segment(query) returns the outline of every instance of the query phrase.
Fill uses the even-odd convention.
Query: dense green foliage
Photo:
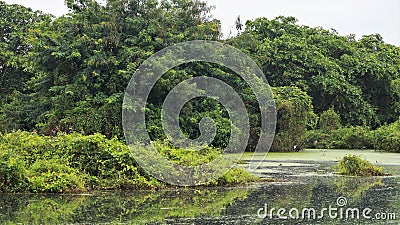
[[[318,128],[323,131],[328,132],[341,128],[341,122],[340,117],[333,109],[329,109],[321,114],[319,120],[318,124]]]
[[[369,130],[371,129],[367,127],[356,126],[358,127],[347,127],[334,130],[328,132],[320,129],[307,132],[307,147],[311,148],[326,149],[374,149],[374,140],[373,131]]]
[[[273,20],[262,18],[247,22],[245,31],[239,36],[227,42],[245,51],[257,61],[272,86],[296,86],[307,92],[312,98],[315,111],[318,115],[327,110],[333,109],[340,115],[343,125],[366,125],[375,128],[386,123],[392,123],[398,120],[400,96],[398,86],[400,75],[400,51],[398,47],[384,43],[381,36],[377,34],[365,36],[357,42],[353,36],[339,36],[335,30],[328,31],[321,28],[313,28],[297,25],[297,20],[292,17],[279,17]]]
[[[329,149],[370,149],[381,150],[391,152],[400,152],[400,120],[392,124],[383,126],[376,130],[373,130],[367,127],[363,127],[359,126],[355,127],[346,127],[328,131],[320,129],[308,131],[306,136],[307,142],[306,147],[310,148]]]
[[[0,14],[2,15],[0,21],[0,112],[0,130],[25,129],[32,129],[35,125],[37,121],[31,120],[32,115],[36,115],[35,108],[24,104],[32,90],[28,83],[30,79],[34,77],[37,70],[33,65],[33,61],[29,58],[29,54],[34,51],[31,41],[27,35],[40,26],[41,23],[48,24],[50,21],[50,16],[34,11],[18,5],[8,5],[0,0]]]
[[[174,43],[195,39],[215,39],[219,36],[218,25],[208,19],[209,8],[203,3],[184,0],[176,1],[163,1],[162,5],[155,1],[109,1],[107,6],[102,6],[93,1],[66,1],[71,11],[69,15],[50,21],[37,24],[36,28],[25,33],[33,50],[27,53],[31,62],[34,74],[27,82],[29,89],[24,94],[24,98],[18,98],[5,104],[3,108],[9,110],[2,112],[2,116],[10,120],[10,124],[3,124],[2,131],[10,131],[20,128],[30,130],[36,129],[42,133],[52,135],[60,131],[67,132],[81,132],[85,134],[102,133],[111,138],[116,135],[122,138],[121,117],[121,107],[123,94],[128,83],[136,68],[148,57],[157,51]],[[27,13],[20,13],[25,18],[30,18],[31,12],[26,9]],[[10,11],[16,10],[17,6],[5,6]],[[10,75],[8,82],[15,82]],[[2,20],[12,19],[11,15]],[[5,57],[5,61],[11,60]]]
[[[275,138],[271,150],[274,151],[298,151],[302,149],[306,141],[306,137],[305,136],[307,129],[315,127],[316,116],[313,111],[312,100],[305,92],[296,87],[281,87],[279,88],[274,88],[273,90],[276,101],[277,118],[278,118]]]
[[[376,131],[374,133],[375,140],[374,144],[376,149],[388,151],[393,152],[400,152],[400,118],[398,121],[393,124],[383,126]]]
[[[0,136],[0,147],[2,151],[1,163],[3,171],[10,171],[3,174],[1,182],[2,191],[10,192],[19,191],[48,192],[82,191],[86,189],[90,189],[129,188],[137,186],[147,186],[151,187],[158,184],[153,180],[149,180],[142,176],[138,170],[135,162],[130,156],[128,148],[116,139],[109,140],[100,135],[84,136],[76,134],[68,135],[62,135],[55,137],[44,137],[33,133],[21,132],[10,133]],[[14,179],[18,178],[18,180],[10,180],[10,177]],[[11,170],[13,167],[18,169]]]
[[[3,15],[0,21],[0,132],[7,133],[19,130],[35,132],[41,135],[53,136],[78,133],[85,135],[101,134],[113,140],[101,142],[107,146],[119,145],[103,151],[98,159],[108,159],[100,164],[107,168],[108,163],[127,161],[126,155],[112,156],[117,151],[127,154],[116,139],[123,140],[121,119],[123,94],[128,83],[138,66],[152,54],[175,43],[195,39],[220,41],[239,48],[255,60],[263,71],[274,92],[277,105],[278,120],[276,137],[272,147],[272,151],[297,151],[306,146],[333,148],[372,148],[400,152],[399,129],[400,99],[400,48],[385,43],[379,34],[367,35],[358,40],[353,36],[340,36],[336,31],[298,25],[294,17],[278,17],[272,20],[260,18],[247,22],[244,31],[229,40],[221,40],[220,22],[212,17],[211,8],[205,2],[189,0],[108,0],[105,6],[91,0],[65,0],[71,12],[64,16],[56,18],[16,5],[9,5],[0,1],[0,11]],[[111,178],[116,187],[135,185],[125,177],[141,179],[142,173],[131,168],[120,168],[108,172],[102,171],[86,157],[95,156],[95,148],[87,142],[72,141],[73,146],[78,146],[80,158],[46,158],[26,164],[18,161],[28,150],[22,146],[22,151],[17,153],[9,146],[1,152],[5,171],[13,171],[14,175],[10,174],[3,178],[7,182],[17,178],[18,188],[23,188],[26,183],[35,183],[38,190],[61,187],[81,189],[80,175],[87,175],[88,185],[98,182],[94,177],[119,176]],[[233,72],[218,65],[194,62],[180,66],[169,71],[158,81],[151,94],[146,112],[148,131],[153,141],[165,139],[160,119],[163,101],[168,93],[183,80],[198,76],[211,76],[224,81],[235,89],[246,105],[249,115],[251,128],[248,150],[254,150],[258,142],[261,117],[257,100],[249,85]],[[225,148],[230,137],[231,125],[225,108],[213,99],[198,98],[187,103],[182,110],[180,122],[183,131],[190,139],[200,136],[198,125],[202,118],[211,117],[216,121],[217,134],[212,147]],[[30,150],[37,158],[49,147],[52,137],[37,137],[25,143],[35,143],[36,138],[45,142]],[[41,176],[56,180],[52,186],[44,187],[36,176]],[[85,170],[74,164],[74,159],[89,166]],[[52,174],[39,170],[45,163]],[[68,187],[60,179],[68,180],[75,185]],[[72,147],[62,146],[69,151],[78,151]],[[71,163],[64,166],[55,166],[67,161]],[[30,176],[26,175],[24,168],[30,170]],[[99,136],[87,136],[89,140]],[[237,27],[242,30],[239,19]],[[134,165],[132,160],[127,165]]]
[[[96,190],[119,189],[127,190],[141,188],[159,188],[165,185],[152,178],[138,166],[128,147],[117,139],[110,140],[99,134],[84,136],[80,134],[61,134],[55,137],[49,137],[41,136],[35,133],[23,132],[14,132],[7,134],[0,134],[0,192],[79,192],[87,190]],[[169,158],[176,163],[182,165],[198,165],[210,162],[219,156],[220,150],[208,148],[199,152],[173,148],[164,142],[154,143],[160,153]],[[256,181],[256,177],[241,169],[233,169],[227,173],[219,180],[208,185],[227,184],[235,184]]]
[[[374,166],[373,164],[365,160],[362,160],[359,156],[353,155],[348,155],[343,158],[343,159],[339,161],[338,167],[339,169],[339,173],[343,175],[360,176],[384,176],[383,169],[379,167]]]

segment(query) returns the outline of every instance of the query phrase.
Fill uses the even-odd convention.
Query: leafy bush
[[[87,189],[113,189],[139,187],[154,187],[160,184],[152,179],[144,178],[139,172],[135,161],[130,157],[128,147],[116,139],[110,140],[106,139],[103,135],[98,134],[89,136],[84,136],[79,134],[61,135],[54,137],[39,136],[38,134],[18,131],[13,133],[0,136],[0,149],[2,149],[1,165],[3,171],[13,171],[14,174],[2,173],[3,179],[3,191],[11,191],[15,189],[19,191],[48,192],[57,192],[80,191]],[[25,183],[20,181],[10,180],[6,177],[20,178],[26,181],[23,188],[15,188],[19,183]],[[6,155],[7,152],[12,153],[15,159],[19,159],[21,163],[12,163]],[[13,168],[17,165],[22,168]],[[21,174],[16,176],[15,173]]]
[[[330,149],[332,145],[331,135],[324,132],[320,130],[311,130],[306,132],[306,142],[305,146],[306,148],[317,149]]]
[[[319,129],[323,130],[321,131],[329,132],[335,130],[337,130],[341,128],[341,121],[340,116],[332,109],[328,109],[330,110],[325,111],[320,115],[319,122]]]
[[[343,159],[339,161],[338,167],[339,169],[339,173],[343,175],[360,176],[383,176],[387,175],[383,173],[383,169],[381,167],[377,167],[375,166],[371,163],[365,160],[362,160],[359,156],[353,155],[348,155],[343,158]]]
[[[387,126],[383,126],[376,131],[375,132],[375,149],[379,150],[383,150],[391,152],[400,152],[400,120],[398,120],[398,121],[391,125]]]
[[[306,147],[310,148],[329,149],[373,149],[375,141],[373,131],[366,127],[348,127],[330,131],[319,130],[307,131],[307,142]]]
[[[184,149],[186,150],[176,148],[170,144],[166,141],[158,141],[153,143],[156,148],[162,155],[166,156],[170,160],[177,164],[188,166],[196,166],[205,164],[210,162],[218,158],[222,152],[220,149],[213,148],[209,147],[204,148],[200,148],[200,150],[196,150],[195,148],[191,149]]]
[[[362,127],[358,126],[359,127],[353,127],[343,128],[332,132],[332,139],[333,137],[332,144],[332,148],[345,149],[373,149],[374,143],[373,134],[370,129],[366,127]]]
[[[0,192],[16,192],[24,190],[28,185],[28,181],[26,175],[26,170],[24,166],[24,161],[22,160],[15,154],[12,151],[3,149],[5,150],[0,151]]]
[[[147,188],[160,188],[165,185],[150,176],[147,172],[140,168],[127,145],[116,139],[109,140],[105,136],[98,134],[87,136],[79,134],[61,134],[55,137],[47,137],[32,133],[18,131],[10,134],[0,135],[0,192],[19,192],[23,191],[40,192],[71,192],[98,189],[124,189]],[[214,160],[220,155],[221,150],[213,148],[206,148],[199,151],[177,149],[165,142],[158,141],[153,143],[160,152],[175,163],[187,166],[195,166],[204,164]],[[239,183],[255,179],[245,171],[235,169],[226,175],[232,178],[219,180],[216,184]],[[142,154],[146,157],[152,157],[147,154]],[[137,149],[142,150],[148,153],[147,149]]]
[[[243,184],[245,183],[258,181],[261,179],[260,178],[254,175],[248,173],[245,169],[241,168],[234,168],[228,172],[222,177],[218,180],[219,183],[224,184]]]
[[[309,148],[332,149],[372,149],[393,152],[400,152],[400,120],[390,125],[385,125],[374,131],[367,127],[347,127],[331,131],[321,130],[323,129],[307,131],[307,140],[306,147]]]
[[[85,180],[83,175],[77,170],[64,164],[68,163],[57,159],[43,160],[40,159],[33,163],[30,167],[28,171],[28,178],[30,185],[31,191],[36,192],[53,192],[76,191],[80,191],[84,190],[85,184]]]

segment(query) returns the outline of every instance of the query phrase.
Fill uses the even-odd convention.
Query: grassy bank
[[[56,137],[41,136],[35,133],[23,132],[17,132],[6,134],[0,134],[0,192],[27,192],[42,193],[81,192],[96,190],[110,190],[153,189],[162,188],[166,185],[152,178],[138,166],[127,146],[117,139],[110,140],[99,134],[87,136],[78,134],[60,135]],[[172,158],[177,164],[185,164],[198,165],[216,159],[220,153],[218,149],[209,149],[199,152],[191,151],[190,153],[173,148],[164,143],[157,143],[156,145],[162,155]],[[233,169],[211,185],[229,185],[258,180],[254,176],[241,169]]]

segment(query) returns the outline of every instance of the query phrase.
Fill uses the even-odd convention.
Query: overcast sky
[[[209,5],[213,5],[217,7],[213,12],[214,17],[221,20],[225,36],[229,35],[230,30],[234,30],[234,23],[239,14],[243,21],[260,17],[265,17],[272,19],[279,15],[290,16],[294,16],[299,20],[299,24],[314,27],[321,26],[327,29],[333,28],[339,31],[340,35],[356,34],[359,39],[362,35],[378,33],[382,35],[385,42],[400,46],[400,0],[208,0]],[[59,16],[68,12],[63,0],[4,0],[8,3],[19,4]]]

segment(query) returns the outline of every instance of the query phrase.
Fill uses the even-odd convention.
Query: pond
[[[300,153],[271,153],[256,172],[261,176],[272,178],[273,181],[228,188],[213,187],[205,188],[176,188],[159,191],[137,191],[129,193],[109,192],[100,192],[81,195],[46,195],[14,194],[0,195],[0,224],[340,224],[400,224],[400,154],[383,153],[368,151],[356,151],[357,154],[371,161],[377,162],[393,175],[389,177],[377,177],[359,178],[338,176],[333,173],[334,161],[349,151],[334,151],[308,150]],[[247,154],[244,158],[244,162],[262,160]],[[279,209],[282,218],[277,217]]]

